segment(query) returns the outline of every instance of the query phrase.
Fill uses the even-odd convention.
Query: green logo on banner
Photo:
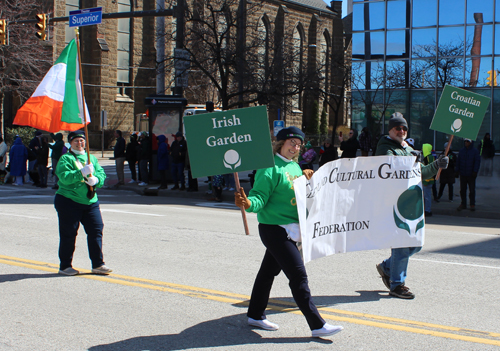
[[[272,152],[271,138],[266,106],[253,107],[206,114],[193,115],[184,117],[184,124],[188,148],[191,170],[193,178],[246,171],[274,166],[274,158]]]
[[[482,95],[448,85],[446,85],[441,96],[440,100],[430,127],[430,129],[435,130],[440,132],[474,140],[476,139],[484,117],[490,102],[490,98]]]
[[[395,223],[397,227],[406,231],[411,237],[412,235],[409,223],[416,223],[414,234],[415,236],[418,230],[424,227],[423,210],[423,201],[422,190],[417,184],[409,188],[400,195],[397,202],[397,206],[394,207],[393,212]]]

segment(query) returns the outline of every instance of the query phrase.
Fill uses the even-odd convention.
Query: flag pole
[[[81,92],[82,103],[83,107],[83,117],[84,130],[86,141],[86,151],[88,159],[87,163],[90,164],[91,162],[90,160],[89,143],[86,111],[87,111],[85,102],[84,93],[83,83],[82,70],[80,50],[80,46],[79,33],[78,27],[75,28],[76,37],[78,64]]]

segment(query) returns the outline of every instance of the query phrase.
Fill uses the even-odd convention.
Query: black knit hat
[[[400,126],[406,126],[404,127],[408,128],[408,126],[407,122],[403,116],[400,112],[394,112],[396,113],[392,114],[390,119],[389,120],[388,130],[390,130],[395,127]]]
[[[77,138],[81,138],[86,139],[85,134],[83,131],[79,130],[79,131],[70,132],[68,136],[68,140],[70,143],[73,139]]]
[[[294,126],[292,126],[287,128],[281,129],[278,133],[276,137],[277,141],[290,139],[293,138],[297,138],[301,140],[303,143],[305,136],[305,134],[298,128]]]

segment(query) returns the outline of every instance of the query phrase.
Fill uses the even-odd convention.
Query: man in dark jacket
[[[464,147],[459,152],[455,169],[455,171],[459,173],[460,179],[460,189],[461,203],[457,209],[459,211],[467,208],[467,187],[469,187],[470,210],[475,212],[475,184],[481,161],[479,151],[473,147],[471,139],[464,139]]]
[[[125,146],[126,144],[124,139],[120,130],[115,130],[115,134],[116,142],[114,148],[114,157],[116,169],[118,180],[118,185],[124,185],[124,163],[126,158],[125,155]]]
[[[158,139],[157,162],[157,168],[160,174],[161,182],[159,189],[167,189],[167,177],[166,172],[169,168],[169,157],[168,144],[168,140],[165,135],[161,135],[156,139]]]
[[[170,150],[170,154],[172,158],[172,173],[174,185],[171,189],[173,190],[177,189],[181,190],[185,190],[185,179],[184,174],[185,158],[187,150],[186,142],[181,132],[176,132],[176,140],[172,144]],[[180,188],[179,185],[179,180],[180,182]]]
[[[59,133],[55,134],[51,133],[51,136],[55,143],[51,145],[49,143],[49,148],[52,149],[51,157],[52,161],[52,173],[55,177],[55,183],[53,187],[51,188],[55,189],[58,189],[58,178],[55,172],[57,165],[58,162],[63,153],[63,149],[65,146],[62,133]]]
[[[444,190],[445,186],[448,185],[448,197],[450,202],[454,201],[453,200],[453,191],[455,180],[455,168],[457,157],[450,147],[448,154],[449,160],[449,165],[447,169],[442,171],[439,179],[440,185],[438,195],[438,200],[442,197]],[[445,151],[448,145],[448,142],[444,144],[444,149]],[[444,155],[444,150],[443,153]]]
[[[390,295],[400,298],[408,299],[412,299],[416,296],[405,285],[405,281],[407,274],[407,269],[410,256],[420,251],[422,247],[411,247],[407,248],[397,248],[391,250],[391,256],[381,263],[376,265],[377,270],[381,276],[384,283],[390,291]],[[381,138],[377,146],[376,155],[411,156],[415,156],[412,153],[413,149],[405,142],[408,130],[408,124],[401,113],[397,112],[391,116],[389,123],[389,135]],[[422,179],[426,179],[435,175],[439,168],[447,169],[449,158],[445,156],[440,156],[437,160],[430,164],[421,166],[421,175]]]
[[[341,158],[355,158],[356,156],[357,150],[361,147],[357,138],[358,134],[358,130],[351,129],[349,133],[349,138],[347,141],[343,141],[343,137],[339,136],[340,146],[340,148],[343,152],[341,156]]]

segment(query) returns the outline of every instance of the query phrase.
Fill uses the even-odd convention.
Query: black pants
[[[472,176],[464,176],[460,175],[460,189],[461,203],[465,208],[467,205],[467,187],[469,187],[469,196],[470,204],[471,206],[475,206],[475,183],[476,177]]]
[[[272,285],[275,277],[283,270],[289,281],[289,285],[294,299],[297,305],[305,317],[311,330],[322,328],[325,323],[324,319],[320,315],[312,299],[308,284],[307,276],[304,264],[302,258],[296,245],[292,240],[288,239],[285,229],[277,225],[273,225],[259,224],[259,232],[261,239],[267,250],[256,278],[253,288],[247,316],[254,319],[259,320],[265,319],[265,310],[267,306]]]
[[[446,183],[440,182],[440,186],[438,196],[437,198],[439,199],[442,197],[444,190],[445,186],[448,185],[448,196],[450,201],[453,200],[453,184],[452,182]]]
[[[138,181],[137,180],[136,161],[128,161],[129,168],[131,172],[131,177],[134,181]]]
[[[99,202],[89,205],[80,204],[75,202],[70,199],[56,193],[54,201],[55,208],[58,214],[59,222],[59,230],[60,242],[59,247],[60,271],[72,266],[72,262],[78,230],[81,222],[87,235],[87,241],[89,256],[92,263],[92,268],[97,268],[104,264],[102,250],[102,235],[104,226],[100,210]]]

